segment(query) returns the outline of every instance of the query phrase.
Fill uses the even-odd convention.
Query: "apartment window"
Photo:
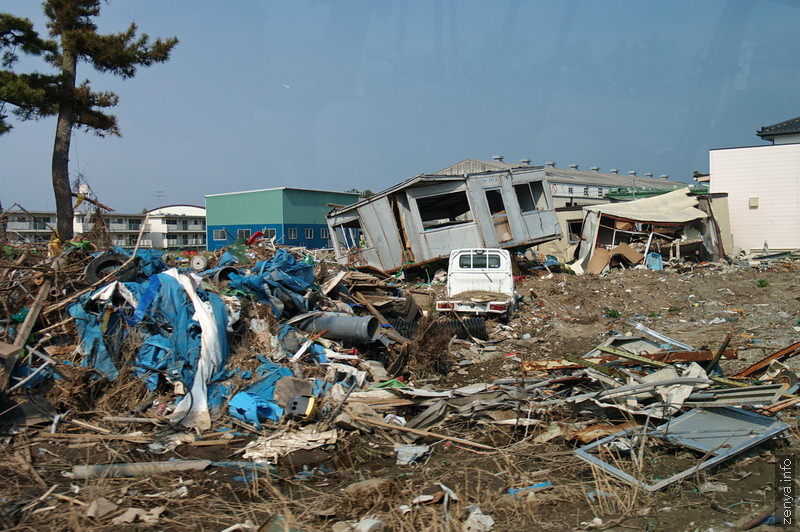
[[[213,233],[213,239],[216,241],[222,241],[226,240],[226,232],[223,228],[219,230],[214,230]]]
[[[309,240],[314,238],[313,232],[314,234],[313,228],[306,228],[305,231],[305,238]]]
[[[177,220],[175,219],[167,219],[166,222],[167,225],[177,225]]]
[[[237,232],[237,239],[241,239],[246,240],[250,238],[251,234],[251,230],[249,229],[238,229]]]
[[[327,228],[324,228],[320,229],[320,238],[324,239],[328,239],[329,237],[329,231]]]
[[[130,230],[139,230],[141,225],[141,220],[137,219],[128,219],[127,224],[127,229]]]
[[[567,191],[570,196],[571,195],[574,193],[574,190],[572,186],[571,186],[567,188]]]
[[[297,238],[297,229],[295,228],[289,228],[287,233],[288,235],[288,239],[291,240],[296,240]]]
[[[599,197],[603,197],[604,193],[604,190],[601,186],[598,190],[597,196]]]
[[[275,238],[276,234],[276,230],[273,228],[266,228],[266,227],[262,229],[262,232],[266,238],[270,239]]]
[[[47,226],[50,222],[50,217],[37,217],[33,219],[33,230],[46,230]]]
[[[547,203],[543,186],[541,181],[534,181],[536,182],[523,183],[513,186],[522,212],[530,212],[547,209]]]
[[[456,192],[421,198],[417,198],[416,201],[420,216],[425,230],[473,222],[473,218],[467,196],[465,191]]]
[[[590,196],[589,187],[584,187],[583,191],[583,195],[586,196]]]

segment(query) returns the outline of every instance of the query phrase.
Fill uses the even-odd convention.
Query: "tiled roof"
[[[755,133],[762,138],[788,134],[795,134],[800,133],[800,117],[798,117],[768,126],[764,126]]]

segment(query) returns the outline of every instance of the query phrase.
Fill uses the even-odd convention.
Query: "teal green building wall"
[[[223,248],[239,239],[246,239],[260,231],[265,234],[274,235],[277,243],[294,246],[302,246],[312,249],[324,248],[330,246],[326,215],[331,208],[328,204],[349,205],[359,200],[357,194],[287,188],[206,196],[207,242],[207,250],[215,250]]]
[[[321,191],[314,191],[286,188],[283,194],[283,224],[326,224],[326,214],[332,208],[326,204],[347,205],[354,203],[358,198],[356,194]]]
[[[206,196],[207,225],[234,225],[267,224],[281,224],[283,219],[283,189],[266,190]]]

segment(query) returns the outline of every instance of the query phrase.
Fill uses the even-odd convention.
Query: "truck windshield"
[[[462,254],[459,258],[459,267],[464,268],[490,268],[495,269],[500,267],[500,256],[497,254]]]

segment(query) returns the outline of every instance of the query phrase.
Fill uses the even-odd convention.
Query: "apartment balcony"
[[[112,223],[107,225],[110,232],[134,232],[138,233],[141,229],[142,225],[136,226],[125,224],[118,224]],[[144,224],[143,232],[150,232],[151,228],[150,224]]]
[[[136,243],[135,239],[131,240],[123,239],[124,240],[116,239],[112,239],[112,246],[118,246],[124,248],[129,248],[131,249],[135,247]],[[152,248],[154,242],[150,239],[142,239],[139,244],[139,248]]]
[[[34,230],[32,222],[8,222],[6,226],[8,231],[29,231]]]
[[[193,232],[197,233],[199,232],[203,233],[207,230],[203,225],[199,224],[191,224],[186,226],[176,225],[166,225],[166,233],[178,233]]]

